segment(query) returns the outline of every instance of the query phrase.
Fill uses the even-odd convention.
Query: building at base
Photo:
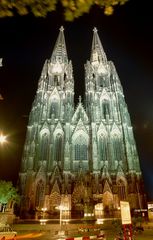
[[[85,63],[85,91],[84,104],[80,96],[77,106],[74,105],[74,83],[72,63],[68,58],[63,27],[61,27],[57,40],[50,59],[45,61],[38,84],[38,88],[36,94],[30,113],[24,149],[19,176],[20,188],[22,197],[21,206],[21,216],[28,217],[33,213],[39,218],[41,213],[46,214],[48,218],[53,218],[59,213],[59,209],[62,209],[65,218],[82,217],[90,217],[101,218],[107,216],[117,216],[121,200],[129,201],[131,209],[142,208],[145,206],[146,202],[141,171],[132,127],[120,80],[114,65],[112,61],[108,61],[102,45],[96,28],[93,31],[93,37],[90,60]]]

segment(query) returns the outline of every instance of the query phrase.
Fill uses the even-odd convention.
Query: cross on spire
[[[83,97],[79,96],[79,103],[81,103],[82,98]]]
[[[62,32],[64,31],[64,27],[62,25],[59,30]]]
[[[98,32],[96,31],[98,31],[96,27],[94,27],[93,32],[96,33]]]

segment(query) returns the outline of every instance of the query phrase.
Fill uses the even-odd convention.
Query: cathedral
[[[22,199],[21,204],[21,212],[23,216],[28,216],[33,213],[35,218],[40,218],[42,212],[45,213],[47,218],[55,218],[61,208],[65,218],[77,218],[92,217],[97,219],[107,216],[117,216],[120,208],[120,201],[129,201],[131,209],[141,209],[145,206],[146,200],[141,170],[129,114],[125,100],[121,83],[114,65],[112,61],[108,61],[96,28],[93,29],[93,38],[91,48],[91,53],[84,67],[85,75],[85,88],[84,101],[79,97],[78,103],[74,105],[74,80],[72,63],[68,57],[64,34],[64,28],[61,27],[53,50],[50,58],[45,61],[38,83],[37,91],[32,106],[29,118],[25,143],[19,176],[19,182]]]

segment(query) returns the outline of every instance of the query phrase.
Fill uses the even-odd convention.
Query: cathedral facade
[[[96,28],[93,31],[93,37],[90,60],[85,63],[85,105],[80,97],[77,106],[74,105],[74,81],[72,63],[68,58],[63,28],[61,26],[57,40],[50,59],[45,61],[38,84],[36,95],[30,113],[19,178],[22,201],[21,207],[22,213],[35,212],[35,216],[44,211],[48,218],[55,216],[58,209],[62,208],[66,217],[80,216],[88,217],[92,216],[99,218],[117,213],[121,200],[129,201],[131,209],[139,208],[143,208],[145,203],[145,196],[143,187],[143,183],[137,151],[130,119],[121,84],[113,62],[108,61],[102,45]]]

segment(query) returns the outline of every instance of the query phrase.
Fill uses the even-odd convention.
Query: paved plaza
[[[106,240],[114,240],[116,235],[115,231],[111,225],[111,223],[106,225],[106,224],[95,225],[86,223],[71,223],[63,224],[61,229],[60,228],[60,224],[58,223],[51,223],[41,224],[37,222],[35,223],[23,223],[13,224],[13,229],[17,231],[18,233],[17,239],[27,239],[31,240],[32,239],[41,240],[62,239],[74,238],[79,237],[79,240],[86,236],[90,239],[103,239],[99,237],[104,234]],[[144,230],[143,232],[137,232],[134,236],[133,240],[153,240],[153,223],[149,222],[143,224]],[[66,233],[60,236],[59,237],[58,233],[61,230]],[[83,228],[86,231],[82,231]]]

